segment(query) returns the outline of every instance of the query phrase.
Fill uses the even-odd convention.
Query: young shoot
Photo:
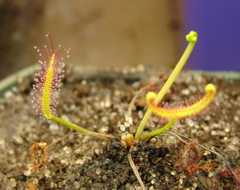
[[[147,105],[149,107],[139,125],[134,139],[139,139],[145,141],[147,141],[149,138],[159,134],[167,130],[172,127],[178,118],[187,117],[196,114],[200,112],[209,105],[209,104],[213,99],[216,92],[216,88],[213,84],[209,84],[205,87],[206,95],[196,103],[187,107],[176,109],[178,108],[173,108],[169,109],[157,106],[158,105],[173,83],[185,64],[193,49],[197,40],[197,32],[191,31],[187,36],[186,34],[186,39],[189,43],[181,58],[177,64],[166,82],[161,89],[157,95],[153,92],[149,92],[146,97]],[[143,131],[146,124],[151,116],[153,112],[161,117],[166,118],[171,120],[165,126],[158,130],[149,133],[142,138],[141,137]]]
[[[207,107],[214,97],[216,92],[216,87],[212,84],[207,84],[205,88],[206,94],[202,99],[191,105],[181,108],[166,108],[159,106],[159,104],[173,83],[185,64],[195,45],[197,40],[197,32],[191,31],[186,37],[186,39],[189,43],[181,58],[158,94],[150,91],[146,96],[146,100],[148,108],[137,129],[135,136],[131,134],[126,135],[125,139],[118,141],[125,147],[129,148],[133,146],[135,141],[138,140],[147,141],[148,139],[165,131],[172,127],[179,118],[188,117],[197,114]],[[113,140],[114,136],[94,132],[86,129],[73,123],[56,116],[57,97],[58,97],[60,89],[60,83],[64,75],[64,65],[63,61],[64,57],[69,57],[69,49],[62,48],[60,44],[55,51],[49,34],[45,34],[49,45],[45,45],[43,49],[35,48],[42,59],[38,61],[41,65],[37,70],[36,77],[34,80],[36,84],[33,85],[32,100],[36,113],[42,117],[44,117],[48,120],[53,120],[77,131],[94,137],[106,140]],[[38,172],[41,167],[46,165],[48,157],[47,147],[47,143],[36,143],[31,147],[32,159],[32,165]],[[155,131],[150,132],[141,138],[145,126],[151,116],[152,112],[159,116],[170,120],[165,126]],[[143,189],[145,189],[144,185],[136,168],[131,157],[130,150],[127,155],[132,168]],[[40,162],[36,162],[37,158]]]
[[[197,41],[197,32],[193,31],[191,31],[187,36],[186,34],[186,39],[189,43],[187,47],[182,56],[177,64],[166,82],[162,88],[157,95],[154,102],[155,104],[159,104],[162,99],[169,89],[173,83],[185,64],[191,53]],[[135,139],[140,139],[141,136],[145,126],[151,116],[152,112],[151,108],[147,108],[149,109],[147,110],[137,129],[137,131],[135,135]]]

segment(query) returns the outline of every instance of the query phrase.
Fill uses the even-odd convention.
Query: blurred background
[[[84,67],[115,67],[145,65],[157,65],[169,68],[173,68],[179,59],[187,44],[184,36],[192,30],[197,31],[199,36],[197,44],[190,59],[186,65],[185,69],[196,69],[213,71],[240,71],[240,1],[234,0],[223,1],[209,0],[194,1],[190,0],[152,0],[148,1],[144,0],[114,0],[110,1],[104,0],[101,1],[91,0],[0,0],[0,79],[25,67],[36,63],[39,58],[32,46],[36,45],[41,48],[46,42],[45,34],[49,31],[56,47],[60,43],[64,47],[71,47],[70,59],[66,60],[67,63]]]

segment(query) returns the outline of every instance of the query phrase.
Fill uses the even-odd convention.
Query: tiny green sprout
[[[60,90],[59,85],[60,82],[63,77],[64,69],[64,64],[62,61],[65,55],[69,57],[69,49],[63,49],[60,44],[57,49],[54,51],[53,43],[48,33],[46,36],[48,42],[48,46],[45,45],[43,50],[39,49],[35,46],[34,47],[42,58],[43,59],[38,62],[42,65],[37,70],[35,81],[37,83],[33,85],[32,100],[37,114],[43,116],[49,120],[54,120],[73,129],[82,133],[85,133],[101,139],[108,140],[114,137],[110,135],[101,134],[91,131],[56,116],[55,115],[57,103],[56,99]]]

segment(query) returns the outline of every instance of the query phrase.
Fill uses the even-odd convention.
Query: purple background
[[[189,33],[189,31],[194,30],[198,32],[198,41],[188,62],[187,67],[193,69],[205,70],[210,71],[240,71],[240,0],[201,0],[197,1],[191,0],[184,0],[184,6],[185,34]]]

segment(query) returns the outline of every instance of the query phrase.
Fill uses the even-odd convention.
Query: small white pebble
[[[189,89],[185,89],[181,91],[181,94],[185,95],[189,95],[190,94],[190,90]]]
[[[30,176],[31,175],[31,171],[29,170],[27,170],[22,173],[26,176]]]
[[[96,169],[96,174],[99,175],[101,173],[101,169],[99,168]]]
[[[155,184],[156,183],[156,179],[152,179],[151,182],[151,184]]]
[[[23,143],[23,139],[19,136],[18,135],[14,135],[13,138],[17,144],[22,144]]]
[[[121,131],[125,131],[125,126],[124,125],[120,125],[120,129]]]
[[[150,190],[154,190],[154,187],[152,186],[148,189]]]
[[[14,155],[14,150],[12,149],[11,148],[8,152],[8,154],[12,155],[13,153]]]
[[[44,171],[45,177],[51,177],[50,173],[51,175],[51,171],[47,169],[47,170]]]
[[[7,91],[4,95],[5,98],[9,98],[13,96],[13,93],[11,91]]]
[[[61,164],[68,165],[68,163],[69,163],[67,159],[62,159],[61,162]]]
[[[50,130],[57,131],[59,128],[59,126],[55,123],[54,123],[50,125]]]
[[[124,126],[127,127],[131,126],[130,125],[130,123],[128,122],[124,122]]]
[[[100,150],[98,149],[96,149],[94,150],[95,154],[99,155],[100,154]]]
[[[215,131],[211,131],[211,135],[214,136],[218,135],[217,134],[217,132]]]
[[[143,113],[144,112],[140,111],[138,113],[139,118],[142,118],[143,117]]]
[[[82,80],[81,84],[83,85],[87,85],[87,81],[86,80]]]
[[[85,162],[83,159],[80,159],[75,162],[78,164],[83,165]]]
[[[67,154],[70,154],[71,152],[71,148],[67,147],[69,146],[64,146],[63,149]]]
[[[226,128],[224,129],[226,133],[229,133],[230,132],[230,128]]]
[[[69,121],[69,119],[67,115],[62,115],[62,117],[61,118],[67,121]]]

